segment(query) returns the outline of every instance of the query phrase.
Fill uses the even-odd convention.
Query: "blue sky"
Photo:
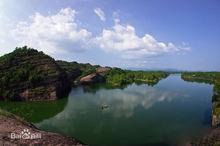
[[[20,0],[19,3],[15,0],[0,0],[0,55],[10,52],[17,46],[27,45],[45,52],[55,58],[70,61],[87,62],[108,66],[115,66],[125,68],[162,69],[169,68],[188,70],[202,70],[207,71],[216,70],[220,71],[220,0],[186,0],[182,1],[176,0],[112,0],[49,0],[45,1],[37,0]]]

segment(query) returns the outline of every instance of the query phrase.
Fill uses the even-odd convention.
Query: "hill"
[[[0,100],[54,100],[61,97],[65,96],[70,88],[70,83],[67,77],[66,72],[61,69],[54,59],[49,56],[44,54],[43,52],[39,52],[31,48],[25,46],[21,48],[16,48],[13,52],[0,57]]]
[[[55,100],[59,98],[63,97],[68,94],[68,92],[72,85],[93,85],[97,83],[103,83],[112,87],[118,87],[127,85],[135,82],[139,84],[144,83],[151,85],[153,85],[160,81],[162,78],[166,78],[169,74],[164,72],[156,71],[138,71],[124,70],[119,68],[103,67],[96,65],[92,65],[88,63],[82,63],[62,61],[60,60],[56,61],[49,56],[43,53],[25,46],[21,48],[16,48],[13,52],[0,57],[0,100],[20,100],[24,101],[49,100]]]

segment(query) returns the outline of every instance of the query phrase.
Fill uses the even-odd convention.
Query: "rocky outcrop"
[[[68,77],[72,84],[73,85],[77,85],[82,84],[86,85],[90,84],[97,83],[105,82],[105,75],[112,69],[109,67],[102,67],[98,65],[92,65],[88,63],[80,63],[73,61],[74,62],[70,62],[58,60],[59,61],[56,61],[59,66],[67,73]]]
[[[101,83],[105,82],[105,78],[101,75],[97,73],[94,73],[90,74],[86,76],[81,78],[79,82],[79,83],[83,85],[87,85],[97,83]]]
[[[82,146],[85,144],[83,144],[79,141],[73,138],[67,137],[60,134],[42,131],[34,126],[32,124],[22,120],[18,117],[12,114],[0,110],[0,145],[10,146],[23,145],[27,146],[40,145],[49,145],[53,146],[58,145],[67,145]],[[20,136],[22,137],[17,137]]]
[[[97,68],[96,69],[96,73],[92,73],[81,78],[79,82],[79,83],[83,85],[87,85],[97,83],[101,83],[105,82],[105,77],[104,77],[108,72],[108,70],[109,72],[111,68],[107,67],[99,67]]]
[[[219,101],[215,101],[213,100],[212,105],[212,127],[214,128],[219,127],[220,123],[220,111],[219,113],[220,109],[220,105],[219,107],[220,103]],[[213,95],[213,99],[215,98],[216,95]]]
[[[220,120],[218,116],[214,114],[212,114],[212,127],[216,127],[219,126],[220,122]]]
[[[110,67],[99,67],[96,69],[96,73],[98,73],[103,76],[108,73],[111,69]]]
[[[27,101],[38,100],[54,100],[62,97],[66,95],[70,89],[71,86],[66,73],[58,66],[54,59],[43,53],[36,50],[25,47],[21,48],[18,48],[13,52],[0,57],[0,100],[23,100]]]
[[[216,129],[212,129],[209,131],[208,132],[205,136],[195,139],[191,141],[186,144],[188,146],[219,146],[220,144],[220,128],[214,128]]]

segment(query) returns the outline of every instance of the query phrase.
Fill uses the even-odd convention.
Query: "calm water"
[[[27,119],[35,123],[36,126],[44,130],[61,133],[78,139],[87,144],[94,145],[172,145],[181,144],[191,139],[199,136],[205,133],[210,128],[212,87],[211,85],[205,84],[185,82],[180,77],[180,75],[170,75],[169,77],[161,81],[156,85],[152,87],[145,84],[139,85],[133,84],[129,85],[123,89],[115,89],[92,87],[94,88],[82,87],[73,88],[68,98],[53,102],[15,103],[9,103],[7,104],[0,102],[0,106],[9,110],[15,109],[13,111],[25,116]],[[101,109],[101,105],[108,105],[109,107],[105,109]]]

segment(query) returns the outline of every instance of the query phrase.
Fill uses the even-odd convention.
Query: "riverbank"
[[[181,77],[183,80],[193,82],[206,83],[214,85],[213,89],[212,104],[213,102],[212,109],[212,125],[213,127],[217,127],[220,123],[220,73],[218,72],[185,72],[187,73],[182,73]]]
[[[64,136],[60,134],[43,131],[35,127],[33,124],[29,123],[18,117],[13,114],[7,112],[0,109],[0,145],[8,145],[12,146],[19,145],[70,145],[81,146],[85,145],[83,144],[79,141],[73,138],[67,137]],[[21,138],[14,139],[13,135],[20,135],[21,133]],[[33,139],[33,136],[35,136],[33,140],[32,138],[31,140],[31,136]],[[33,135],[33,134],[37,134],[37,135]]]
[[[209,146],[215,146],[220,145],[220,126],[219,128],[220,122],[220,73],[218,72],[186,72],[181,75],[181,78],[186,81],[204,83],[206,83],[214,85],[213,90],[214,93],[212,97],[212,130],[205,136],[191,141],[189,145]]]
[[[220,144],[220,127],[216,128],[215,128],[211,130],[210,131],[210,132],[203,137],[193,140],[186,145],[189,146],[219,146]]]

